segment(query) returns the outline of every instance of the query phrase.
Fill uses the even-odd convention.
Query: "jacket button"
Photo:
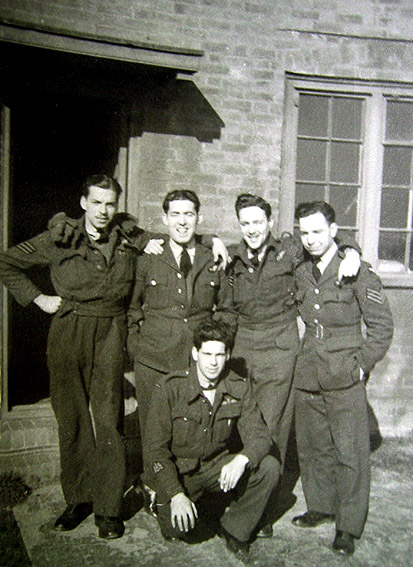
[[[151,285],[154,285],[152,286],[156,285],[157,281],[156,283],[156,280],[152,279],[151,281]]]
[[[97,270],[102,270],[103,269],[101,265],[98,265],[96,266]]]
[[[321,291],[317,288],[316,289],[315,287],[314,292],[317,296],[320,292]]]
[[[320,309],[320,305],[319,304],[315,304],[314,307],[314,309],[319,310]]]
[[[181,279],[182,278],[182,274],[178,272],[177,271],[177,275],[178,279]]]
[[[179,288],[178,290],[178,294],[182,294],[182,289]]]
[[[319,322],[319,320],[318,319],[314,319],[314,324],[316,324],[316,326]]]
[[[249,273],[254,273],[254,269],[251,267],[249,267],[248,270]]]
[[[189,319],[185,318],[183,319],[184,323],[187,323],[189,321],[187,320]]]

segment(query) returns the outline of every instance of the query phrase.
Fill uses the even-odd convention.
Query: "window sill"
[[[383,284],[384,288],[413,288],[413,274],[390,274],[387,272],[385,273],[378,271],[378,274]]]

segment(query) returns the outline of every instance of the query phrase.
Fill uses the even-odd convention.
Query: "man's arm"
[[[354,282],[353,287],[366,327],[366,338],[362,347],[357,354],[357,358],[361,368],[365,374],[369,373],[378,361],[384,357],[391,343],[394,328],[391,310],[380,279],[368,264],[363,263],[357,280]]]
[[[160,383],[156,384],[154,389],[150,406],[147,416],[147,426],[145,430],[143,443],[146,449],[145,461],[147,466],[143,476],[143,481],[157,492],[159,503],[166,503],[179,493],[184,493],[184,489],[179,480],[178,473],[173,455],[171,451],[172,437],[172,412],[168,397],[167,387],[163,379]]]
[[[219,274],[220,281],[214,315],[214,319],[223,321],[230,325],[231,331],[234,336],[237,328],[238,314],[234,308],[233,293],[233,289],[231,285],[229,274],[220,271]]]
[[[48,231],[10,248],[0,255],[0,281],[5,284],[18,303],[24,306],[28,305],[33,301],[44,311],[51,313],[55,312],[60,304],[61,298],[58,296],[49,296],[43,295],[40,289],[27,277],[26,272],[34,267],[45,267],[50,264],[52,253],[52,245],[49,238]]]

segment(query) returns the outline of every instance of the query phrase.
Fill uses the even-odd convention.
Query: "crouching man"
[[[160,380],[155,389],[147,419],[144,460],[145,464],[144,482],[157,492],[157,516],[163,535],[167,538],[181,538],[195,526],[198,517],[197,502],[206,492],[220,493],[225,497],[230,496],[230,504],[221,518],[219,534],[225,541],[228,549],[242,560],[248,552],[250,540],[279,476],[279,464],[269,453],[272,442],[265,424],[251,392],[249,383],[225,368],[229,358],[232,338],[228,324],[221,322],[203,322],[195,329],[192,356],[195,363],[188,372],[174,372]],[[230,450],[237,432],[241,441],[240,451],[235,453]]]

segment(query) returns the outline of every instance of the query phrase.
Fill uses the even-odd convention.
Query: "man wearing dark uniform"
[[[279,465],[276,459],[268,454],[271,444],[271,439],[251,391],[249,381],[225,370],[232,337],[227,324],[218,321],[200,323],[195,331],[192,355],[195,362],[189,373],[175,372],[161,378],[154,389],[147,421],[152,426],[145,429],[146,456],[148,465],[143,479],[157,493],[157,516],[163,535],[168,538],[181,538],[194,527],[198,516],[197,502],[204,493],[211,492],[229,496],[231,501],[220,521],[219,534],[225,539],[228,550],[244,559],[248,551],[251,535],[256,527],[279,476]],[[242,446],[235,454],[230,448],[236,431],[240,437]]]
[[[230,282],[233,292],[234,308],[238,316],[238,327],[231,359],[240,372],[244,371],[251,377],[254,394],[272,436],[277,456],[283,466],[293,414],[293,375],[299,343],[293,272],[296,265],[303,255],[302,244],[288,233],[282,239],[275,239],[271,233],[273,222],[270,204],[261,197],[250,194],[240,194],[236,200],[235,207],[243,238],[240,244],[229,246],[229,254],[232,259],[230,271]],[[357,273],[359,266],[358,252],[348,247],[353,244],[345,244],[340,247],[345,248],[349,258],[344,260],[339,269],[350,275]],[[269,537],[273,534],[270,523],[259,532],[259,537]]]
[[[177,368],[188,368],[191,356],[193,330],[202,320],[221,319],[231,324],[235,321],[227,279],[223,271],[218,269],[212,251],[196,240],[195,231],[202,218],[199,213],[200,203],[196,194],[188,189],[169,192],[163,202],[163,220],[168,229],[169,236],[166,240],[163,253],[159,255],[145,255],[138,258],[135,285],[129,312],[128,348],[134,365],[141,432],[145,430],[146,415],[154,386],[159,377]]]
[[[296,211],[302,243],[308,254],[296,270],[297,299],[300,314],[306,326],[304,339],[297,361],[295,377],[295,404],[297,444],[302,483],[308,511],[292,520],[297,527],[312,528],[324,522],[336,520],[336,534],[332,549],[343,555],[351,555],[354,551],[354,539],[361,537],[368,511],[370,478],[369,467],[370,450],[365,377],[386,353],[391,343],[393,328],[391,311],[380,280],[367,263],[363,261],[358,276],[337,282],[337,269],[339,260],[334,239],[338,229],[333,208],[323,201],[299,204]],[[362,332],[362,322],[366,328],[365,337]]]
[[[124,530],[123,521],[119,518],[125,478],[125,452],[120,428],[123,409],[123,380],[126,334],[126,311],[135,274],[136,247],[141,240],[142,249],[149,238],[134,226],[125,224],[120,216],[116,215],[121,188],[117,181],[105,175],[93,175],[86,180],[80,203],[85,212],[83,219],[73,227],[70,244],[56,246],[47,231],[0,254],[0,278],[21,305],[26,306],[32,301],[44,311],[53,315],[47,346],[51,401],[58,422],[61,466],[61,481],[67,508],[55,523],[55,529],[64,531],[73,529],[93,511],[100,537],[109,539],[122,536]],[[48,267],[56,296],[45,296],[24,273],[35,266]]]

